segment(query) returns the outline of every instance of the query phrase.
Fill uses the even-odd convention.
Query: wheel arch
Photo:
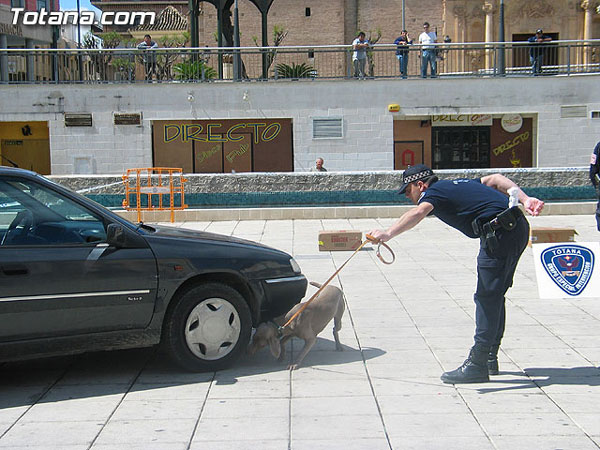
[[[222,272],[199,274],[187,280],[179,286],[170,299],[165,313],[162,327],[163,329],[169,317],[179,298],[192,288],[201,284],[212,283],[221,283],[229,286],[239,292],[246,302],[251,314],[253,324],[256,323],[260,314],[260,307],[257,296],[249,284],[240,276],[234,273]]]

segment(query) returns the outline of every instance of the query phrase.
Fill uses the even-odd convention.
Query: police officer
[[[598,231],[600,231],[600,190],[598,190],[600,165],[600,142],[598,142],[594,149],[593,153],[591,157],[589,174],[591,182],[597,190],[598,202],[596,212],[596,218]]]
[[[514,182],[499,174],[488,175],[477,180],[462,179],[454,180],[439,180],[428,166],[420,164],[410,167],[404,171],[400,193],[404,193],[416,206],[403,215],[388,230],[374,230],[369,233],[384,242],[412,228],[428,215],[432,214],[471,238],[480,238],[480,250],[477,259],[477,289],[474,296],[476,308],[476,328],[473,347],[464,363],[455,370],[443,373],[441,378],[444,383],[468,383],[489,381],[489,374],[498,374],[497,356],[505,325],[505,293],[512,284],[514,273],[519,259],[527,244],[529,236],[529,224],[518,207],[508,208],[508,190],[513,191],[528,213],[535,216],[543,210],[544,203],[536,198],[527,196]]]

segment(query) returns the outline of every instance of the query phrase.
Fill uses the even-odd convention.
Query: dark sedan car
[[[287,253],[253,242],[210,233],[143,224],[133,224],[92,201],[32,172],[0,166],[0,360],[10,360],[89,351],[149,346],[161,343],[177,363],[190,370],[215,370],[229,365],[247,345],[253,325],[285,313],[305,295],[307,282],[298,265]]]

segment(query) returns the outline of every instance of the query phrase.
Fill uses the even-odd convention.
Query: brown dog
[[[334,320],[333,334],[337,351],[342,351],[344,347],[340,344],[338,333],[342,326],[341,321],[345,308],[343,292],[336,286],[326,286],[312,302],[286,327],[279,332],[279,327],[287,322],[305,303],[296,304],[284,317],[277,318],[274,322],[264,322],[259,325],[248,347],[248,353],[252,355],[260,349],[268,345],[273,356],[282,361],[285,357],[285,343],[294,336],[304,340],[304,346],[295,362],[287,368],[291,370],[297,369],[304,358],[316,342],[317,336],[333,318]],[[321,287],[320,283],[310,282],[312,286]]]

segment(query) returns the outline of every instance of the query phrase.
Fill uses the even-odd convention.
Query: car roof
[[[38,174],[32,171],[20,168],[17,168],[5,166],[0,166],[0,175],[19,175],[31,177],[32,176],[38,176]]]

